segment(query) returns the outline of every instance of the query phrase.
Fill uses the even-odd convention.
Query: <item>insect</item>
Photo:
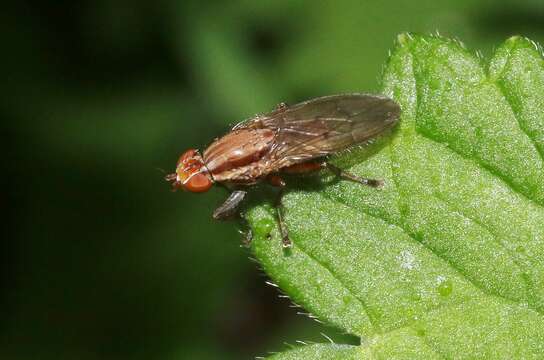
[[[240,205],[248,194],[244,188],[266,180],[272,185],[280,188],[276,202],[276,214],[283,245],[288,248],[291,244],[283,215],[282,202],[283,190],[286,184],[282,177],[284,173],[298,174],[327,169],[340,178],[377,188],[383,184],[381,180],[363,178],[340,169],[327,161],[327,155],[344,150],[354,145],[363,143],[375,137],[398,122],[400,106],[391,99],[383,96],[364,94],[344,94],[316,98],[290,106],[281,103],[271,112],[251,118],[236,125],[225,135],[217,139],[201,154],[195,149],[186,150],[178,160],[175,173],[167,175],[165,179],[172,182],[173,190],[180,188],[192,192],[206,192],[215,182],[233,190],[225,202],[214,211],[213,218],[221,220],[230,218],[237,214]]]

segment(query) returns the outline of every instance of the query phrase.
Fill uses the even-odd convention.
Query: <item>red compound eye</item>
[[[206,174],[199,173],[191,176],[186,183],[183,184],[184,188],[189,191],[194,192],[204,192],[210,189],[213,183],[210,177]]]

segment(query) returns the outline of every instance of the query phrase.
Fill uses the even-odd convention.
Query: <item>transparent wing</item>
[[[235,129],[246,128],[270,128],[277,132],[269,155],[274,168],[280,168],[343,150],[353,145],[364,142],[374,137],[397,122],[400,114],[400,107],[393,100],[382,96],[362,94],[345,94],[317,98],[288,107],[281,107],[270,113],[249,120],[236,126]]]

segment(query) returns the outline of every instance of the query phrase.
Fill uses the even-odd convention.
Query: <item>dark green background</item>
[[[1,251],[0,359],[243,359],[287,348],[283,341],[326,341],[319,333],[324,332],[337,340],[354,343],[353,339],[296,314],[287,299],[279,299],[245,249],[241,248],[236,224],[214,222],[209,215],[226,194],[221,188],[205,194],[171,193],[159,168],[172,171],[180,152],[189,147],[203,147],[237,121],[268,110],[281,101],[291,103],[315,96],[345,92],[377,92],[383,65],[398,33],[409,31],[454,36],[486,55],[509,35],[520,34],[541,42],[544,38],[544,4],[540,0],[484,1],[469,0],[425,1],[168,1],[101,0],[72,2],[21,1],[5,6],[0,16],[2,72],[1,93],[2,134],[6,147],[2,198],[8,213]]]

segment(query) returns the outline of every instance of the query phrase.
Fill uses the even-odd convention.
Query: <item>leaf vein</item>
[[[293,243],[307,256],[331,274],[331,276],[335,279],[356,299],[360,302],[365,312],[374,331],[374,332],[378,332],[379,326],[375,321],[371,312],[368,306],[364,300],[359,296],[343,281],[338,274],[337,274],[331,269],[322,261],[308,252],[305,248],[292,239]]]
[[[448,258],[436,252],[427,244],[417,236],[409,231],[401,225],[393,223],[386,219],[379,217],[361,209],[356,208],[351,204],[345,202],[340,198],[333,198],[325,194],[324,196],[345,206],[353,210],[362,212],[364,214],[375,219],[382,221],[386,224],[400,229],[405,234],[414,242],[419,244],[429,251],[432,255],[436,257],[457,273],[472,285],[475,289],[480,291],[487,296],[499,298],[506,301],[516,303],[518,303],[502,295],[494,293],[484,288],[469,277],[462,269],[458,267]],[[440,306],[432,308],[434,309],[432,310],[440,308]]]
[[[508,94],[503,84],[498,80],[493,82],[497,87],[509,106],[517,122],[520,129],[529,139],[532,143],[540,157],[544,163],[544,151],[541,146],[530,134],[530,133],[518,116],[518,112],[514,109],[514,104],[511,98]],[[512,52],[509,52],[507,62],[504,66],[503,70],[500,75],[497,79],[503,78],[503,74],[506,72],[506,68],[511,64],[513,56]]]
[[[463,211],[453,206],[440,195],[436,192],[433,196],[440,201],[452,211],[454,211],[466,219],[473,222],[488,232],[491,236],[494,242],[507,253],[512,261],[522,273],[529,273],[529,271],[522,260],[520,260],[521,254],[518,255],[505,246],[499,239],[499,237],[489,226],[473,217],[469,216]],[[534,286],[531,280],[522,275],[521,278],[525,285],[527,299],[531,299],[533,304],[529,304],[529,307],[541,314],[544,315],[541,309],[535,308],[534,305],[536,302],[533,295],[534,293]],[[516,301],[518,300],[512,299],[510,300],[518,302]]]
[[[472,158],[467,156],[456,149],[449,146],[447,146],[447,149],[452,152],[459,156],[463,159],[469,162],[473,163],[482,169],[487,171],[491,176],[501,181],[506,184],[509,189],[514,193],[522,198],[528,202],[540,208],[544,209],[544,206],[535,200],[531,198],[520,190],[509,180],[504,176],[496,171],[492,168],[477,158]],[[422,131],[417,131],[416,129],[416,133],[420,135],[426,139],[433,142],[437,144],[447,144]]]
[[[464,159],[475,163],[482,168],[487,170],[491,175],[506,183],[511,190],[526,199],[530,202],[540,207],[544,208],[544,205],[531,198],[521,190],[510,180],[496,169],[488,165],[476,156],[473,158],[466,156],[456,149],[451,147],[446,143],[435,138],[430,134],[426,132],[421,128],[417,126],[414,126],[415,133],[419,134],[428,139],[438,144],[446,144],[450,150],[462,157]],[[420,85],[414,70],[412,69],[412,75],[415,81],[416,92],[415,90],[416,98],[415,103],[417,109],[415,114],[420,114],[421,100],[420,102],[419,96],[418,85]],[[450,63],[445,65],[453,72],[456,71]],[[478,127],[476,124],[472,123],[470,117],[466,117],[474,128]],[[509,106],[513,113],[513,110],[510,103]],[[516,120],[518,120],[516,114],[514,113]],[[420,116],[416,115],[416,119]]]

